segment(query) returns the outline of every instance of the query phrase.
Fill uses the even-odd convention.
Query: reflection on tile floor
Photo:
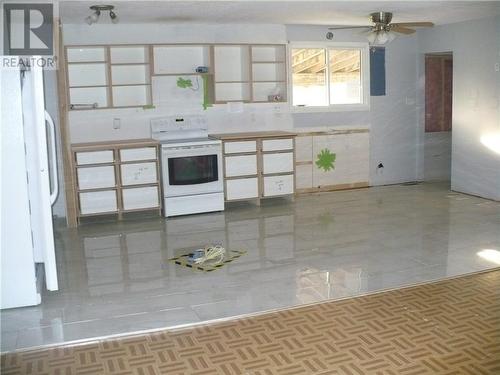
[[[265,201],[261,207],[245,204],[232,205],[225,212],[168,219],[144,218],[118,222],[84,224],[79,229],[56,228],[56,236],[60,291],[44,293],[41,306],[1,311],[1,351],[113,334],[172,326],[356,295],[500,266],[477,255],[483,249],[500,250],[500,203],[448,191],[445,184],[434,183],[411,186],[393,186],[302,196],[292,202],[280,199]],[[170,263],[168,259],[208,243],[219,243],[231,249],[246,250],[247,254],[236,261],[212,273],[201,273]]]

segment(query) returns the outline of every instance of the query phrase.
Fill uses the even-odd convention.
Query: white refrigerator
[[[1,81],[1,200],[1,258],[1,284],[0,309],[34,305],[41,303],[41,287],[53,291],[58,289],[52,213],[52,206],[58,194],[55,129],[53,121],[45,109],[43,71],[37,66],[24,71],[9,69],[0,69]],[[40,282],[45,279],[45,286]]]

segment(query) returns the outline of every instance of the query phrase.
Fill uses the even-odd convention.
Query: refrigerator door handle
[[[45,120],[49,125],[48,129],[49,129],[51,149],[49,153],[51,158],[51,166],[49,166],[49,170],[51,173],[51,180],[53,183],[53,190],[50,194],[50,204],[53,205],[56,200],[58,195],[59,187],[57,172],[57,155],[56,146],[55,125],[49,113],[45,110]]]

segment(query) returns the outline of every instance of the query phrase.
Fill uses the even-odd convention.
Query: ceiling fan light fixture
[[[367,37],[368,40],[370,45],[385,45],[389,43],[394,40],[396,36],[392,33],[384,30],[380,31],[377,31],[370,33]]]

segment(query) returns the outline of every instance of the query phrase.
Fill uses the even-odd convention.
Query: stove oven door
[[[204,194],[223,192],[221,144],[215,145],[198,145],[179,147],[168,147],[164,146],[162,150],[162,172],[164,191],[165,197],[173,197]]]

